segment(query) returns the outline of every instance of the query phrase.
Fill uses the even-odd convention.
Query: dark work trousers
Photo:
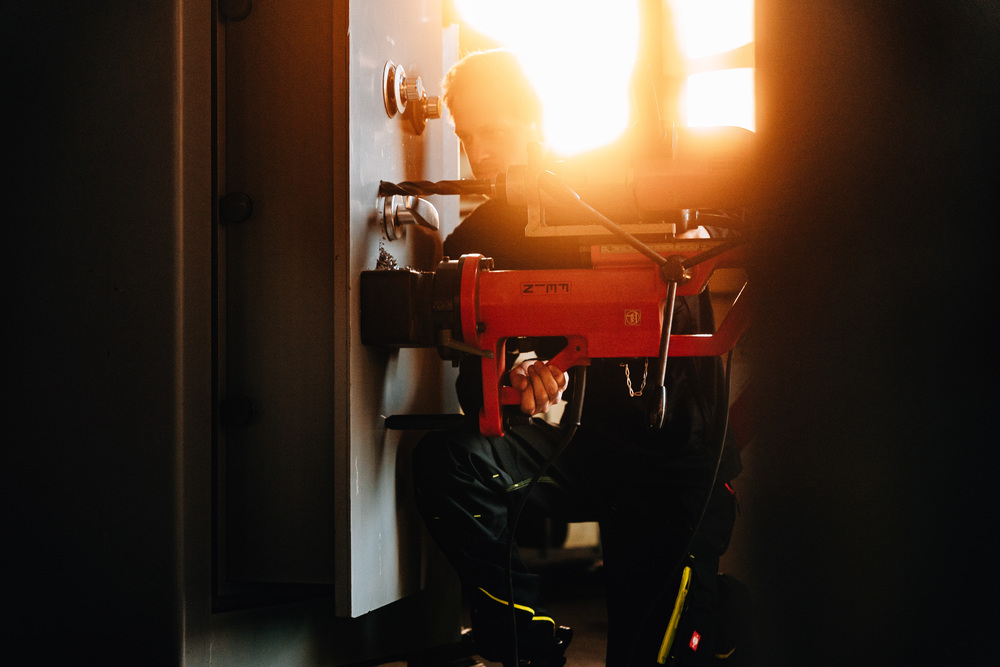
[[[714,456],[694,455],[690,449],[642,446],[584,425],[528,497],[529,511],[572,521],[599,521],[608,593],[608,666],[653,664],[677,594],[680,567],[692,553],[702,583],[712,588],[719,558],[728,546],[735,519],[735,501],[722,480],[718,480],[697,534],[689,541],[712,482]],[[473,591],[480,587],[499,598],[508,599],[506,571],[508,523],[529,481],[564,438],[562,429],[535,418],[531,423],[513,427],[502,437],[485,437],[473,430],[429,432],[420,442],[414,456],[417,504],[430,533],[456,569],[464,587]],[[515,602],[534,608],[540,604],[538,578],[526,570],[515,548],[512,563]]]

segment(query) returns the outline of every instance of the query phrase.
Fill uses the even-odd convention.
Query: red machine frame
[[[564,337],[568,345],[549,362],[563,370],[590,363],[592,358],[655,357],[661,352],[664,311],[673,284],[679,296],[700,294],[715,269],[743,267],[743,248],[735,247],[693,266],[688,279],[674,283],[663,279],[660,267],[636,252],[607,257],[595,249],[593,269],[495,271],[488,268],[488,261],[480,255],[464,255],[460,269],[461,334],[464,344],[483,350],[482,365],[484,406],[478,420],[483,435],[503,434],[502,406],[520,404],[520,393],[505,383],[506,339],[517,337]],[[743,288],[715,334],[669,334],[670,356],[720,356],[733,348],[750,320],[750,300]],[[673,242],[668,256],[680,260],[698,256],[707,241]]]

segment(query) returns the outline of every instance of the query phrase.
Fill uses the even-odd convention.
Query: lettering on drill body
[[[537,283],[522,283],[522,294],[537,294],[541,295],[562,294],[569,294],[571,290],[571,283],[567,282],[541,282]]]

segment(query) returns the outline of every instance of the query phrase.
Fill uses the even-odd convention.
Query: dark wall
[[[760,437],[753,454],[759,485],[747,530],[765,664],[985,664],[987,637],[996,623],[996,502],[991,483],[997,460],[993,419],[995,391],[991,241],[995,238],[1000,70],[1000,13],[994,3],[969,1],[924,3],[840,1],[815,3],[758,0],[757,49],[761,194],[758,208],[765,241],[760,257],[765,294],[753,341],[758,387]]]
[[[181,506],[178,385],[182,367],[180,240],[182,123],[177,108],[179,90],[178,25],[175,2],[21,3],[5,6],[2,24],[5,187],[3,201],[9,301],[5,376],[8,391],[2,484],[7,527],[4,531],[7,619],[4,653],[26,646],[37,661],[55,663],[67,655],[118,662],[148,655],[151,664],[180,661],[179,523]],[[206,97],[190,103],[191,114],[210,108]],[[191,184],[192,192],[211,192],[206,184]]]
[[[214,372],[213,189],[213,75],[214,21],[212,0],[109,1],[76,6],[42,0],[5,6],[0,32],[5,179],[2,200],[8,282],[5,430],[0,486],[5,512],[2,539],[4,562],[2,655],[28,656],[31,664],[140,664],[337,665],[436,646],[458,638],[458,583],[442,559],[428,559],[424,589],[358,618],[338,617],[329,587],[304,599],[267,581],[251,590],[219,591],[213,560],[224,558],[214,547],[213,516],[218,510],[213,463]],[[298,104],[335,110],[329,79],[346,88],[347,4],[316,3],[255,3],[255,9],[281,13],[308,34],[310,44],[272,32],[273,43],[283,40],[298,57],[320,51],[335,61],[313,69],[316,96],[275,101],[290,117],[302,111]],[[325,198],[349,185],[326,182]],[[299,150],[308,151],[310,136],[297,136]],[[335,131],[346,131],[348,118],[336,118]],[[266,214],[267,198],[261,198],[256,211]],[[275,71],[257,73],[273,80]]]

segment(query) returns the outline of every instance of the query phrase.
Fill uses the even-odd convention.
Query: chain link
[[[642,382],[637,392],[633,390],[628,362],[624,362],[620,363],[620,366],[624,367],[626,382],[630,397],[641,397],[645,387],[648,373],[648,357],[644,363],[644,369]]]

